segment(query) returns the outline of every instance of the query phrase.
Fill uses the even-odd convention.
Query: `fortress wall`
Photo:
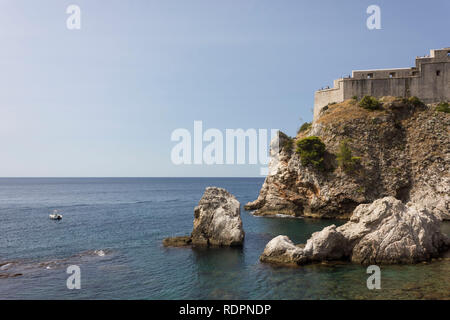
[[[352,98],[353,96],[357,96],[360,100],[363,96],[368,95],[376,97],[389,96],[401,96],[405,97],[410,96],[411,88],[411,82],[416,78],[386,78],[384,79],[363,79],[357,80],[349,79],[345,81],[344,86],[344,100]]]
[[[333,101],[338,103],[356,96],[360,99],[366,95],[377,97],[387,96],[404,97],[416,96],[424,102],[429,103],[444,101],[450,101],[450,47],[445,49],[431,50],[428,56],[416,58],[416,66],[411,68],[386,69],[378,70],[364,70],[352,71],[352,78],[347,78],[335,80],[333,89],[320,90],[315,93],[314,114],[314,120],[318,117],[322,108]]]
[[[450,101],[450,63],[442,62],[438,62],[436,63],[425,63],[420,65],[421,73],[421,77],[416,78],[411,88],[411,95],[415,95],[417,96],[426,103],[445,101]],[[439,75],[436,74],[439,70]]]
[[[334,88],[330,89],[320,90],[315,92],[314,101],[314,114],[313,116],[315,120],[318,116],[322,108],[330,103],[335,102],[342,102],[344,99],[344,93],[342,84],[343,80],[339,79],[334,81]]]
[[[397,69],[393,69],[371,70],[362,70],[352,71],[352,79],[367,79],[370,73],[370,76],[371,74],[373,79],[388,78],[390,78],[391,75],[393,78],[398,77],[407,77],[412,75],[413,69],[411,68],[395,68]]]
[[[366,95],[370,95],[376,97],[388,96],[405,97],[416,96],[426,103],[436,102],[450,100],[450,63],[427,63],[421,65],[420,76],[398,78],[370,79],[345,79],[344,84],[344,100],[349,99],[356,95],[359,99]],[[439,76],[436,74],[439,70]]]

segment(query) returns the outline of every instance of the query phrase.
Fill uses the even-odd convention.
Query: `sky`
[[[450,0],[417,1],[413,0],[380,1],[348,0],[335,1],[265,0],[131,0],[127,1],[111,0],[0,0],[0,177],[178,177],[182,176],[231,177],[260,176],[261,164],[221,165],[191,164],[175,165],[171,159],[171,151],[177,143],[170,139],[175,129],[184,128],[193,134],[194,121],[202,121],[203,129],[215,128],[225,133],[225,129],[279,129],[292,137],[303,122],[312,120],[313,92],[358,69],[413,67],[415,57],[428,54],[429,50],[450,46]],[[381,8],[381,30],[369,30],[366,25],[368,6],[374,4]],[[67,6],[77,4],[81,10],[81,28],[76,30],[67,29]]]

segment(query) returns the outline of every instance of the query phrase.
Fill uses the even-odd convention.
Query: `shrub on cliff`
[[[339,167],[343,170],[348,173],[353,172],[360,163],[361,158],[352,156],[352,152],[349,146],[349,139],[345,139],[341,141],[338,152],[336,156],[336,158],[338,162]]]
[[[310,122],[306,122],[304,123],[303,123],[297,132],[297,134],[298,134],[302,132],[304,132],[310,129],[312,125],[312,123]]]
[[[337,153],[336,157],[339,167],[340,167],[345,170],[351,163],[352,154],[351,150],[348,145],[348,140],[346,139],[342,141],[341,140],[339,147],[338,153]]]
[[[365,96],[360,100],[359,104],[362,108],[373,111],[373,110],[377,110],[381,109],[381,104],[375,97],[369,96]]]
[[[305,166],[310,165],[323,171],[324,167],[324,160],[325,148],[326,150],[325,144],[321,141],[319,137],[315,136],[310,136],[297,141],[297,147],[296,152],[300,155],[301,163]]]
[[[424,104],[418,97],[414,96],[413,96],[409,98],[408,99],[408,104],[409,104],[413,106],[418,107],[425,105]]]
[[[450,109],[449,104],[448,102],[442,102],[438,104],[436,108],[436,111],[444,112],[446,113],[450,113]]]
[[[294,140],[292,138],[288,137],[287,138],[283,143],[282,145],[282,149],[288,152],[293,148],[293,144]]]
[[[358,102],[358,98],[355,94],[353,97],[352,95],[352,98],[349,103],[352,105],[356,104]]]

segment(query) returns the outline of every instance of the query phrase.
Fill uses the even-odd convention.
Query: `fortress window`
[[[389,78],[391,78],[395,77],[395,72],[391,72],[390,74],[389,72]]]
[[[437,76],[440,76],[440,70],[437,70],[436,73]]]
[[[372,79],[373,77],[373,73],[369,73],[367,76],[368,79]]]
[[[418,72],[417,71],[413,71],[412,74],[414,76],[418,75]]]

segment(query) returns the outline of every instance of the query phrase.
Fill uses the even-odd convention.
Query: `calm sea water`
[[[339,225],[342,221],[255,217],[242,209],[242,216],[246,237],[243,249],[212,249],[164,248],[161,243],[164,237],[189,234],[192,229],[193,210],[207,186],[222,186],[235,195],[242,205],[255,199],[263,182],[260,178],[156,178],[40,179],[0,179],[0,299],[7,299],[351,299],[367,299],[390,298],[395,299],[450,298],[450,262],[445,260],[409,266],[382,266],[382,290],[369,291],[366,286],[367,275],[364,267],[347,263],[311,265],[299,268],[284,268],[261,264],[258,259],[267,242],[275,236],[282,234],[287,235],[295,242],[305,242],[313,232],[333,223]],[[81,290],[69,290],[66,286],[67,275],[66,268],[70,265],[78,265],[81,269]],[[55,209],[60,210],[64,217],[61,222],[49,220],[48,215]],[[443,224],[444,231],[450,234],[450,224]]]

